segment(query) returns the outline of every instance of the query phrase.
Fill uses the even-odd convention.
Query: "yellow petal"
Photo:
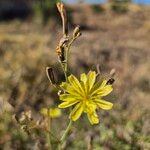
[[[59,94],[59,99],[63,101],[71,101],[75,99],[81,99],[83,98],[79,96],[75,96],[70,94],[61,94],[60,96]]]
[[[88,84],[87,82],[89,90],[92,88],[95,82],[96,78],[96,72],[94,71],[90,71],[87,76],[88,80],[87,79]]]
[[[84,73],[83,72],[80,76],[80,79],[85,85],[87,81],[87,75]]]
[[[75,121],[80,117],[82,113],[84,108],[82,103],[81,102],[77,104],[74,108],[70,114],[70,118],[74,121]]]
[[[94,84],[96,79],[96,72],[94,71],[90,71],[87,75],[84,73],[80,75],[80,80],[82,81],[84,86],[84,90],[86,93],[90,91]]]
[[[87,83],[87,75],[84,73],[80,75],[80,81],[82,81],[81,86],[82,84],[82,88],[83,88],[85,93],[87,93],[87,88],[88,90]]]
[[[103,109],[108,110],[112,108],[113,106],[114,105],[110,102],[103,100],[98,99],[93,101],[97,104],[97,106]]]
[[[100,88],[104,87],[107,83],[107,80],[103,80],[99,88]]]
[[[97,94],[101,96],[105,96],[112,92],[113,88],[112,89],[112,85],[106,85],[106,86],[102,88],[97,91]]]
[[[61,110],[57,108],[51,108],[49,114],[50,117],[53,118],[57,118],[61,116]]]
[[[64,91],[71,94],[71,95],[78,96],[82,96],[81,93],[79,93],[77,89],[71,85],[66,82],[61,82],[63,83],[59,86],[63,89],[64,89]]]
[[[98,116],[95,111],[92,113],[87,113],[88,118],[91,124],[98,124],[99,123],[99,119]]]
[[[91,96],[97,96],[98,95],[102,97],[103,96],[105,96],[112,92],[113,88],[112,89],[112,85],[107,85],[105,86],[100,88],[92,92]]]
[[[46,116],[48,115],[48,108],[42,108],[40,111],[40,113]]]
[[[72,75],[71,74],[68,78],[69,83],[82,95],[83,91],[82,87],[80,83],[76,77]]]
[[[91,94],[95,94],[97,91],[98,90],[101,88],[102,88],[106,85],[107,81],[108,80],[104,80],[100,81],[96,82],[96,83],[92,88],[90,91]]]
[[[95,111],[97,106],[96,103],[95,103],[92,101],[89,102],[88,100],[85,104],[85,112],[92,113]]]
[[[60,85],[60,86],[62,89],[67,90],[68,86],[69,86],[71,85],[66,82],[62,82]]]
[[[99,123],[98,115],[96,113],[96,108],[97,106],[95,102],[88,102],[87,104],[86,102],[86,106],[85,110],[87,111],[85,111],[87,114],[89,120],[91,124],[95,124]]]
[[[66,108],[71,106],[79,102],[81,100],[75,99],[74,100],[66,101],[62,103],[59,105],[57,106],[60,108]]]
[[[40,111],[40,113],[44,115],[45,116],[51,117],[52,118],[56,118],[61,116],[61,110],[57,108],[42,108]]]

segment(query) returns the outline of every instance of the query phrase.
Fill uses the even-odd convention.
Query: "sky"
[[[133,0],[133,2],[143,4],[150,4],[150,0]],[[107,1],[108,0],[84,0],[85,2],[92,3],[99,3]],[[77,2],[79,0],[63,0],[63,1],[71,3],[73,2]]]

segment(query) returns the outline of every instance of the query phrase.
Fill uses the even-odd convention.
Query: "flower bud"
[[[80,28],[79,24],[78,26],[76,26],[73,32],[73,37],[76,38],[80,36],[81,36]]]
[[[56,48],[56,52],[60,61],[63,62],[65,61],[65,50],[63,46],[59,46]]]
[[[107,81],[106,85],[107,84],[108,85],[112,85],[115,81],[115,79],[111,78]]]
[[[56,84],[56,83],[53,70],[51,67],[47,67],[46,70],[47,76],[48,78],[52,84]]]

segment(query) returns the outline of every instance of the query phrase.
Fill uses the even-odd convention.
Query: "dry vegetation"
[[[117,150],[121,149],[126,150],[146,150],[150,149],[150,130],[149,126],[150,122],[149,102],[150,98],[150,38],[150,7],[143,6],[130,6],[129,12],[122,14],[117,14],[112,12],[106,7],[104,11],[100,13],[94,12],[89,5],[82,5],[79,7],[71,6],[73,19],[73,23],[81,25],[82,32],[83,34],[72,49],[72,61],[70,67],[73,73],[79,75],[81,72],[96,68],[96,64],[100,64],[101,72],[107,77],[112,68],[116,68],[116,81],[114,85],[114,92],[111,96],[114,106],[113,110],[106,112],[101,111],[101,124],[91,128],[86,118],[82,118],[76,123],[67,145],[67,150],[86,149],[90,140],[93,139],[93,145],[96,150],[104,149]],[[45,74],[45,68],[48,66],[55,66],[55,73],[58,79],[64,78],[59,65],[55,63],[57,58],[55,52],[55,48],[61,33],[59,25],[52,25],[53,20],[50,20],[50,24],[44,27],[36,21],[29,20],[25,22],[14,21],[12,22],[0,22],[0,104],[3,100],[9,102],[14,108],[9,109],[13,113],[19,113],[24,110],[32,109],[36,117],[39,116],[38,112],[41,107],[57,103],[59,103],[58,98],[53,89],[49,84],[48,80]],[[0,149],[4,150],[15,149],[13,150],[33,149],[37,150],[47,146],[44,141],[44,136],[37,132],[28,137],[12,120],[10,114],[4,114],[0,116]],[[61,120],[63,127],[66,122],[66,117],[63,117],[53,121],[53,125],[59,134],[58,127]]]

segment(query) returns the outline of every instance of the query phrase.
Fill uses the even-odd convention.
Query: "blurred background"
[[[150,150],[150,101],[150,14],[150,0],[109,0],[105,1],[101,0],[63,0],[66,4],[68,14],[70,35],[76,25],[81,25],[82,36],[75,43],[71,51],[70,71],[74,74],[78,76],[83,72],[87,72],[90,70],[96,70],[96,65],[99,63],[101,74],[107,78],[111,77],[109,74],[113,67],[116,71],[114,90],[110,96],[105,98],[114,103],[114,108],[110,111],[99,110],[100,120],[100,124],[95,126],[91,126],[88,121],[85,115],[79,121],[75,123],[73,130],[67,142],[66,150],[86,150],[90,140],[93,139],[93,144],[94,150]],[[56,106],[59,102],[56,90],[50,84],[46,76],[45,69],[48,65],[54,67],[55,74],[59,82],[64,79],[62,71],[57,59],[55,49],[62,34],[61,23],[61,19],[56,8],[56,0],[0,0],[0,150],[30,150],[47,149],[47,145],[45,141],[45,135],[40,132],[33,133],[29,136],[19,128],[12,118],[13,113],[19,114],[23,111],[32,110],[33,114],[35,118],[40,116],[39,111],[42,107]],[[53,121],[54,133],[59,135],[67,124],[68,116],[68,112],[64,111],[65,115]],[[62,123],[60,127],[60,120]]]

